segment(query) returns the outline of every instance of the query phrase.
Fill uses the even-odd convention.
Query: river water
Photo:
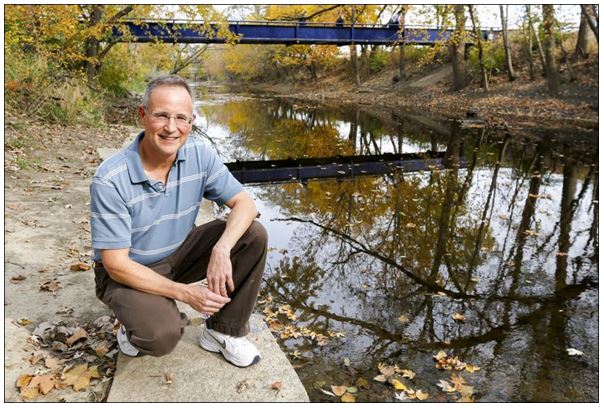
[[[598,146],[563,136],[509,137],[503,131],[487,132],[415,115],[397,115],[359,107],[323,106],[244,94],[226,94],[223,90],[197,86],[197,126],[207,134],[225,162],[400,153],[444,152],[443,169],[390,173],[374,176],[258,184],[245,186],[256,201],[269,237],[269,255],[258,308],[303,382],[312,401],[339,401],[340,397],[329,395],[332,386],[346,385],[357,402],[392,402],[414,397],[400,388],[428,393],[427,401],[455,401],[464,397],[477,401],[598,401]],[[451,392],[443,391],[441,379],[449,382]],[[441,351],[440,363],[449,369],[437,368],[436,355]],[[385,382],[379,381],[380,367],[387,377]],[[394,375],[387,367],[398,366]]]

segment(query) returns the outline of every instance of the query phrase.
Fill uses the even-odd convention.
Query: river
[[[403,389],[426,392],[428,401],[454,401],[465,398],[481,402],[526,401],[598,401],[598,145],[571,142],[555,134],[513,138],[502,132],[473,129],[416,115],[395,115],[369,107],[323,106],[272,98],[266,95],[233,94],[221,88],[195,87],[197,123],[226,163],[238,160],[268,160],[409,153],[443,152],[441,165],[418,171],[393,170],[382,174],[245,185],[256,201],[269,237],[269,254],[258,307],[304,384],[312,401],[339,401],[331,386],[345,386],[357,402],[393,402],[418,396]]]

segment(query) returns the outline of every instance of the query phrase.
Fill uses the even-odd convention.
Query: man
[[[267,234],[264,228],[253,219],[258,215],[254,202],[211,149],[197,137],[189,137],[194,119],[192,93],[186,82],[177,76],[160,76],[148,84],[138,116],[144,129],[130,146],[118,152],[100,165],[91,184],[91,222],[97,296],[113,310],[121,325],[117,336],[120,350],[130,356],[147,355],[160,356],[171,352],[184,333],[188,317],[179,311],[174,300],[185,302],[196,310],[209,316],[200,337],[200,346],[209,351],[222,353],[226,360],[239,367],[244,367],[257,363],[261,358],[257,348],[244,337],[249,331],[248,321],[256,300],[266,259]],[[194,221],[203,198],[227,205],[231,210],[226,222],[217,220],[195,228]],[[207,277],[208,287],[190,284]]]

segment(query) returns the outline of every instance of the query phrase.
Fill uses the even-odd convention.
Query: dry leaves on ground
[[[113,376],[115,365],[115,357],[118,351],[115,335],[117,328],[117,323],[115,319],[109,316],[103,316],[91,323],[82,325],[60,321],[54,322],[42,322],[34,329],[27,341],[38,349],[33,352],[29,359],[33,373],[21,375],[16,385],[19,389],[21,397],[27,400],[31,400],[48,393],[53,389],[59,389],[71,386],[76,392],[86,389],[93,380],[107,381]],[[38,364],[43,363],[43,368]]]

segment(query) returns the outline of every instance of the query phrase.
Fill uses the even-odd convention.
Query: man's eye
[[[184,115],[177,115],[176,118],[176,120],[183,121],[187,122],[188,121],[188,117]]]
[[[165,113],[158,113],[154,115],[157,118],[162,119],[169,120],[169,116]]]

